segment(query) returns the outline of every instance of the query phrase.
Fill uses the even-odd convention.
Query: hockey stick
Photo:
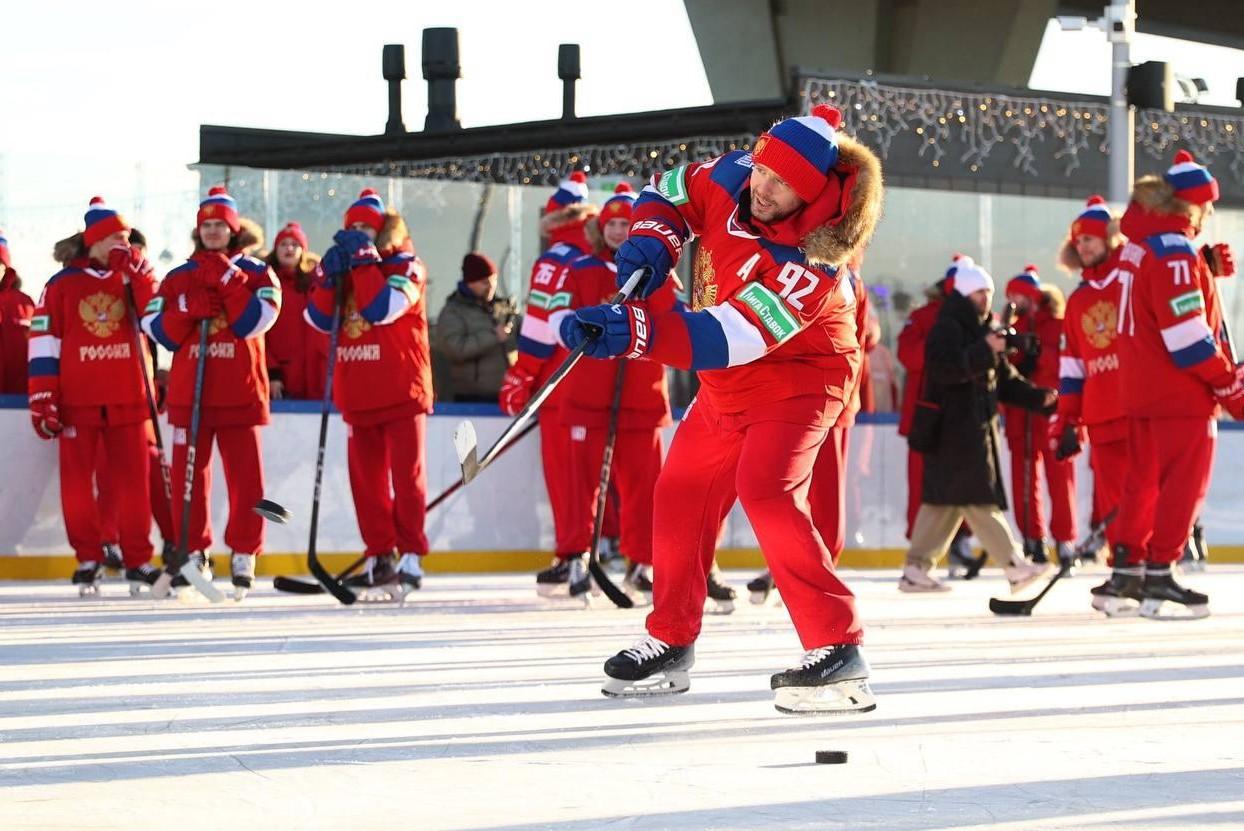
[[[152,596],[163,597],[168,595],[173,579],[188,562],[189,527],[192,509],[194,476],[197,457],[197,441],[200,427],[203,391],[210,333],[211,319],[202,319],[199,325],[199,354],[196,366],[183,486],[183,498],[181,524],[174,565],[163,573],[152,588]],[[184,575],[187,581],[206,598],[214,603],[224,602],[224,594],[214,587],[198,568],[188,568]]]
[[[590,574],[605,595],[619,608],[633,608],[634,602],[626,593],[618,589],[606,573],[599,560],[598,547],[601,536],[618,429],[618,424],[627,364],[625,359],[620,361],[617,369],[611,405],[607,436],[602,461],[599,482],[599,490],[596,501],[591,545],[588,552],[588,568]]]
[[[478,448],[473,425],[468,420],[460,423],[454,433],[454,444],[462,471],[463,485],[468,484],[496,459],[500,452],[534,415],[538,409],[580,360],[588,347],[595,342],[597,335],[590,335],[571,352],[522,409],[482,458],[477,455]],[[613,305],[624,303],[635,289],[652,271],[647,268],[641,268],[633,272],[624,285],[607,303]]]
[[[1074,563],[1088,552],[1097,550],[1105,540],[1105,529],[1117,516],[1118,510],[1116,506],[1098,523],[1091,528],[1089,535],[1076,547],[1076,556],[1071,563],[1060,563],[1060,568],[1038,595],[1027,600],[1014,600],[991,598],[989,602],[989,608],[992,613],[1003,616],[1031,616],[1033,609],[1059,580],[1070,573]]]
[[[316,548],[327,432],[332,401],[334,370],[337,357],[337,347],[345,297],[345,274],[339,275],[335,289],[333,315],[329,338],[329,355],[327,363],[324,395],[322,401],[321,415],[307,556],[308,569],[325,589],[344,605],[352,605],[357,599],[356,594],[344,585],[323,566],[316,553]]]
[[[275,576],[273,582],[274,588],[280,591],[299,594],[320,594],[324,592],[323,586],[317,582],[309,582],[295,578],[280,576]],[[425,510],[429,512],[436,508],[464,486],[463,478],[459,478],[428,503]],[[500,452],[503,453],[535,429],[538,425],[538,420],[533,420]],[[335,579],[340,582],[353,573],[365,558],[359,558],[346,569],[337,575]]]
[[[146,363],[143,359],[143,336],[137,311],[137,304],[132,285],[127,275],[122,274],[127,298],[130,321],[135,330],[135,346],[150,418],[155,438],[164,489],[165,500],[171,517],[173,508],[171,486],[171,472],[167,458],[159,422],[159,415],[153,390],[151,377],[147,371]],[[153,372],[155,367],[155,356],[153,351],[152,356],[152,366]]]

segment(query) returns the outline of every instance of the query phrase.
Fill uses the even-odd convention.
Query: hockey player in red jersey
[[[1043,485],[1048,487],[1052,508],[1048,527],[1053,537],[1060,562],[1071,562],[1076,535],[1075,470],[1073,461],[1058,459],[1048,451],[1047,439],[1052,417],[1004,403],[1005,432],[1010,451],[1013,513],[1022,538],[1024,555],[1037,563],[1047,563],[1045,544],[1046,519],[1043,498]],[[1025,348],[1014,350],[1009,358],[1021,374],[1038,387],[1055,388],[1059,387],[1059,347],[1063,326],[1065,299],[1057,286],[1041,283],[1036,266],[1030,265],[1007,283],[1006,295],[1016,314],[1011,324],[1025,342]]]
[[[1092,590],[1094,607],[1111,614],[1135,612],[1151,617],[1165,616],[1164,603],[1182,606],[1190,617],[1208,616],[1208,596],[1176,584],[1170,566],[1179,558],[1208,490],[1216,436],[1216,418],[1220,406],[1236,419],[1244,418],[1244,386],[1225,339],[1223,312],[1214,278],[1232,276],[1235,267],[1229,247],[1221,244],[1197,250],[1193,244],[1219,195],[1217,181],[1186,151],[1179,151],[1164,176],[1148,175],[1137,181],[1120,226],[1127,239],[1116,261],[1122,288],[1119,322],[1120,381],[1123,409],[1128,419],[1129,469],[1124,484],[1111,579]]]
[[[223,540],[231,550],[231,577],[239,600],[253,585],[256,558],[263,548],[264,521],[252,508],[263,496],[264,486],[259,427],[269,422],[268,381],[263,337],[280,312],[281,291],[268,265],[244,253],[241,221],[234,201],[223,186],[212,187],[196,213],[195,250],[186,263],[169,272],[143,316],[143,328],[158,343],[173,352],[168,397],[169,421],[173,428],[172,475],[175,507],[183,504],[187,446],[196,371],[200,356],[199,331],[201,321],[209,321],[209,337],[200,410],[188,538],[189,560],[183,567],[205,570],[212,537],[209,516],[212,446],[219,448],[229,496],[229,514]],[[175,529],[181,535],[182,511],[174,509]]]
[[[606,362],[583,361],[564,382],[559,412],[563,424],[569,429],[572,467],[577,478],[574,491],[580,501],[576,511],[578,530],[567,546],[571,550],[586,550],[590,546],[602,464],[617,374],[624,373],[611,478],[620,498],[621,546],[630,563],[623,583],[636,595],[651,596],[653,495],[662,460],[661,428],[672,423],[664,366],[650,361]],[[599,304],[616,294],[616,267],[613,253],[627,238],[636,193],[624,182],[585,226],[593,252],[572,261],[558,278],[558,291],[569,294],[566,306],[551,313],[548,324],[556,334],[562,320],[577,308]],[[572,596],[581,595],[590,587],[583,556],[570,559],[569,591]],[[646,303],[651,314],[671,311],[677,301],[670,283]]]
[[[35,306],[34,301],[21,290],[22,281],[11,261],[9,246],[3,230],[0,230],[0,394],[25,394],[27,390],[27,348],[29,329]]]
[[[550,324],[552,314],[569,307],[570,295],[559,284],[567,266],[590,251],[584,226],[598,214],[598,207],[589,203],[586,175],[577,171],[564,180],[547,203],[540,224],[541,235],[549,240],[550,245],[534,263],[518,341],[518,359],[504,376],[498,399],[501,410],[508,415],[516,415],[568,355]],[[537,592],[545,597],[565,592],[573,562],[582,555],[582,496],[576,493],[577,478],[569,461],[571,454],[570,429],[558,413],[565,387],[554,391],[542,405],[539,426],[543,473],[553,518],[555,537],[555,559],[549,568],[537,573]]]
[[[1085,436],[1090,445],[1089,461],[1093,474],[1093,523],[1101,522],[1119,505],[1128,464],[1127,425],[1120,402],[1119,387],[1118,319],[1122,286],[1113,262],[1122,245],[1118,219],[1111,215],[1102,196],[1092,196],[1074,222],[1060,252],[1060,266],[1070,273],[1080,272],[1081,282],[1067,299],[1059,362],[1059,396],[1057,416],[1051,423],[1046,453],[1070,461],[1079,453]],[[1107,524],[1104,537],[1111,545],[1118,541],[1118,523]]]
[[[348,460],[351,488],[366,556],[365,571],[354,581],[361,587],[379,587],[391,597],[401,597],[422,586],[422,557],[429,553],[425,527],[427,481],[425,453],[427,414],[432,410],[433,396],[426,302],[427,274],[425,264],[417,257],[404,220],[394,211],[387,211],[375,190],[365,189],[346,212],[343,225],[320,263],[321,276],[306,310],[306,319],[319,331],[330,332],[338,285],[344,280],[341,323],[333,382],[333,399],[348,427]]]
[[[841,414],[860,367],[853,306],[842,267],[867,244],[879,215],[882,191],[880,164],[867,147],[837,132],[841,113],[823,104],[807,116],[782,120],[759,138],[752,153],[738,151],[657,174],[637,202],[629,238],[616,253],[619,286],[640,269],[647,269],[640,300],[663,286],[689,237],[699,236],[691,309],[650,315],[641,305],[587,306],[561,322],[562,339],[571,347],[592,336],[586,352],[593,357],[643,358],[700,372],[701,390],[681,423],[658,481],[654,512],[654,608],[647,620],[648,636],[606,661],[606,695],[637,695],[685,691],[701,626],[708,570],[720,524],[738,492],[806,652],[798,666],[770,678],[781,712],[864,711],[875,707],[867,682],[868,668],[858,648],[863,633],[851,593],[834,572],[832,557],[809,515],[807,493],[817,452]]]
[[[146,460],[148,413],[142,373],[148,368],[145,342],[134,329],[136,310],[132,304],[145,305],[154,292],[152,268],[128,243],[129,228],[122,216],[95,196],[85,216],[85,231],[57,243],[54,254],[65,267],[48,280],[31,323],[28,389],[33,426],[41,439],[58,439],[61,494],[67,535],[79,564],[72,578],[82,594],[94,592],[102,571],[101,522],[94,491],[101,444],[113,477],[127,484],[117,495],[120,504],[119,541],[127,576],[133,588],[154,583],[161,572],[152,566],[151,521]]]
[[[282,292],[282,307],[279,317],[264,337],[272,399],[319,400],[323,398],[328,346],[326,335],[307,326],[304,315],[319,258],[310,252],[307,236],[298,222],[289,222],[276,234],[273,249],[265,260],[279,279]]]

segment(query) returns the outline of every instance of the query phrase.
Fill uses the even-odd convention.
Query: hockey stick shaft
[[[139,367],[155,439],[161,471],[165,498],[171,517],[172,505],[171,472],[167,458],[159,422],[159,414],[156,402],[151,378],[144,359],[144,340],[140,325],[135,296],[131,282],[126,278],[124,282],[128,303],[128,308],[131,324],[135,330],[135,345]],[[152,357],[152,371],[154,372],[155,356],[153,352]]]
[[[574,368],[590,346],[595,342],[596,337],[589,337],[572,350],[562,363],[537,391],[474,467],[469,476],[464,466],[464,479],[468,482],[477,476],[499,456],[501,451],[528,422],[561,382]],[[646,267],[633,272],[621,289],[608,301],[608,305],[614,305],[625,302],[650,272]]]
[[[616,587],[599,562],[598,546],[601,536],[618,430],[619,417],[624,389],[627,361],[622,359],[617,366],[606,439],[599,478],[591,543],[588,553],[588,565],[590,573],[606,596],[616,605],[622,608],[631,608],[634,604],[630,597]]]

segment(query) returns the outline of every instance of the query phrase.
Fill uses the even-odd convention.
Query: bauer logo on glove
[[[618,357],[639,358],[648,352],[654,332],[649,317],[642,308],[623,305],[598,305],[580,308],[572,315],[567,315],[560,324],[559,331],[562,340],[568,348],[575,349],[584,344],[584,353],[591,357],[603,359]]]

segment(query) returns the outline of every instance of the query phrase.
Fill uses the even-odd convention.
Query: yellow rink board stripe
[[[445,573],[515,572],[534,572],[547,566],[551,558],[546,551],[461,551],[457,552],[433,552],[426,557],[424,565],[426,571]],[[70,555],[36,556],[0,556],[0,580],[39,580],[69,578],[76,564]],[[905,549],[846,549],[840,560],[840,566],[846,568],[898,568],[903,564]],[[257,574],[269,576],[281,574],[292,576],[306,574],[305,556],[297,553],[269,553],[258,559]],[[718,562],[724,569],[763,569],[764,562],[759,549],[723,549],[718,552]],[[1244,546],[1213,546],[1209,563],[1244,563]],[[344,553],[321,554],[321,559],[330,571],[337,572],[349,565],[359,555]],[[228,555],[213,555],[216,574],[228,575]]]

